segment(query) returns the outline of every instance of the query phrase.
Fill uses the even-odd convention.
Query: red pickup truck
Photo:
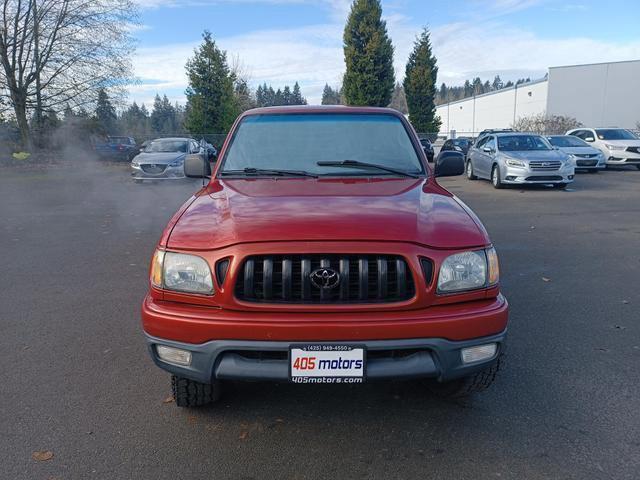
[[[463,156],[457,152],[442,153],[431,169],[416,133],[402,115],[388,108],[308,107],[259,108],[240,115],[231,130],[214,170],[198,156],[186,157],[185,175],[210,178],[208,184],[187,201],[171,219],[156,248],[150,270],[150,290],[142,304],[142,321],[151,356],[157,365],[171,373],[174,398],[178,406],[197,406],[218,400],[224,380],[275,381],[302,383],[357,383],[382,379],[426,379],[427,387],[443,395],[462,396],[485,388],[493,381],[502,360],[508,317],[507,302],[500,292],[498,259],[485,229],[474,213],[459,199],[439,185],[435,178],[464,172]]]

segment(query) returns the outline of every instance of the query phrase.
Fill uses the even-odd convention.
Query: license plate
[[[297,383],[360,383],[364,382],[365,362],[365,349],[360,346],[316,344],[309,345],[298,345],[290,347],[290,377],[292,382]]]

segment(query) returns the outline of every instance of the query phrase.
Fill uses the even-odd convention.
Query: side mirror
[[[491,153],[494,151],[489,147],[483,147],[483,151],[487,153]]]
[[[436,159],[435,168],[435,177],[456,176],[461,175],[465,172],[464,156],[462,153],[455,151],[446,151],[440,153]]]
[[[594,137],[586,137],[585,140],[587,142],[593,142],[595,141]]]
[[[203,158],[203,156],[199,154],[193,154],[186,156],[184,164],[184,172],[186,177],[195,178],[203,178],[210,177],[211,173],[211,167],[209,162]]]

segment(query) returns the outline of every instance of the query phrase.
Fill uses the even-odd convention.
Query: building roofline
[[[508,91],[518,89],[525,87],[530,86],[548,81],[548,78],[543,78],[532,80],[528,82],[522,83],[508,87],[503,88],[499,90],[484,93],[479,95],[475,95],[461,99],[449,102],[444,103],[436,106],[436,108],[442,107],[448,105],[453,105],[467,101],[471,101],[475,98],[480,98],[494,95],[502,93]]]
[[[583,67],[601,65],[614,64],[627,63],[640,62],[640,58],[635,60],[627,60],[608,62],[600,62],[581,64],[566,65],[549,67],[549,70],[554,69],[564,68]]]

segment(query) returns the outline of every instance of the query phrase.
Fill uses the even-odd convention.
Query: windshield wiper
[[[304,171],[293,170],[279,169],[264,169],[249,167],[239,170],[229,170],[221,172],[221,175],[256,175],[279,176],[301,176],[308,177],[317,178],[317,175]]]
[[[413,178],[419,178],[419,176],[415,174],[401,170],[396,169],[376,164],[364,162],[353,160],[343,160],[341,161],[318,161],[316,164],[319,166],[329,166],[353,168],[370,168],[375,169],[402,176],[405,176]]]

